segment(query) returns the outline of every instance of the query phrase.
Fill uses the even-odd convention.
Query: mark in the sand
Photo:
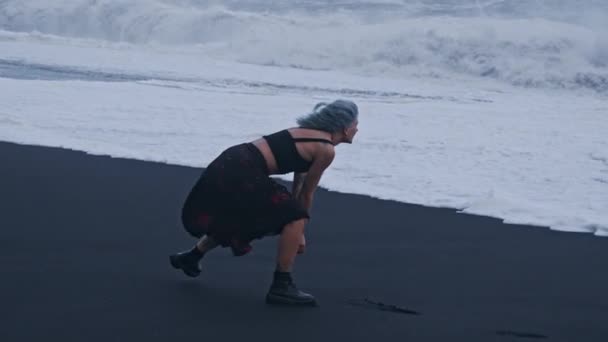
[[[378,310],[404,314],[415,315],[420,315],[420,312],[405,308],[394,305],[384,303],[368,299],[367,297],[362,300],[350,300],[349,303],[350,305],[362,307],[367,308],[378,309]]]
[[[548,338],[548,336],[536,333],[524,332],[520,332],[508,330],[500,330],[495,332],[497,333],[495,334],[502,336],[511,336],[521,338],[532,338],[541,339]]]

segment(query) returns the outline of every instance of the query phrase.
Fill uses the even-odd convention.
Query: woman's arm
[[[298,172],[294,173],[294,178],[292,188],[292,194],[296,200],[299,196],[301,192],[303,184],[307,174],[305,173],[296,173]]]
[[[333,146],[324,150],[319,156],[315,158],[312,165],[307,173],[294,173],[293,194],[295,199],[298,200],[307,211],[311,210],[312,204],[313,196],[324,170],[330,165],[334,158],[335,154]],[[306,239],[303,233],[302,235],[298,250],[298,254],[304,254],[306,247]]]
[[[300,190],[297,197],[295,197],[303,206],[307,210],[311,210],[314,194],[322,175],[325,170],[333,161],[335,154],[333,146],[325,148],[314,160],[304,179]]]

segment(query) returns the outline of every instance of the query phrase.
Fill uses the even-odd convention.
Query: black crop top
[[[276,161],[279,173],[283,174],[291,172],[307,172],[312,164],[312,161],[308,161],[302,158],[298,152],[295,144],[296,142],[305,141],[332,143],[332,142],[326,139],[314,138],[293,138],[287,129],[272,134],[263,136],[266,140],[273,154]]]

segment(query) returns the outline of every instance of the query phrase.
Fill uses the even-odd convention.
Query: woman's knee
[[[304,218],[292,221],[284,226],[283,232],[290,231],[296,231],[303,232],[307,219]]]

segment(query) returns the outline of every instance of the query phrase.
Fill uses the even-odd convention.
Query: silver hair
[[[301,128],[308,128],[320,130],[332,133],[337,132],[351,125],[358,117],[358,107],[354,102],[346,100],[337,100],[328,104],[322,102],[315,105],[313,112],[297,119],[296,121]]]

